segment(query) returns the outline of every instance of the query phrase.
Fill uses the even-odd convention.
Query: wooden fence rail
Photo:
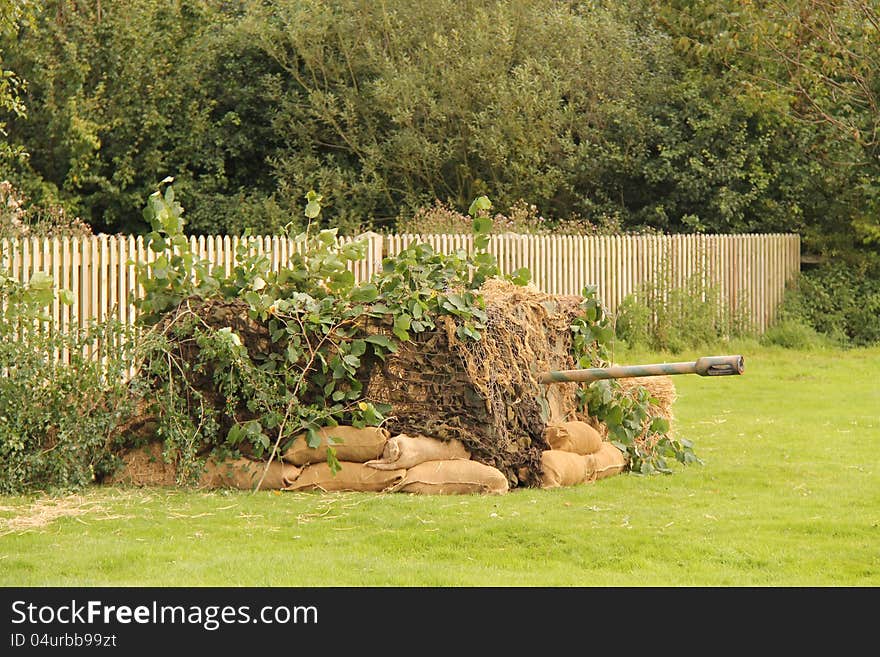
[[[800,269],[800,236],[792,234],[636,236],[544,236],[505,234],[492,237],[489,249],[498,259],[502,273],[509,273],[521,267],[529,267],[533,282],[546,293],[579,295],[585,285],[597,285],[599,299],[613,313],[627,295],[645,283],[657,283],[669,278],[672,287],[681,287],[691,276],[698,275],[718,290],[721,303],[732,312],[749,314],[756,329],[762,333],[772,322],[787,284]],[[5,267],[24,283],[39,270],[53,276],[58,287],[72,291],[73,303],[68,306],[55,301],[50,311],[55,325],[62,330],[113,317],[125,323],[133,323],[136,314],[129,295],[139,289],[133,261],[151,261],[157,256],[144,245],[143,237],[102,235],[76,238],[24,238],[0,240]],[[255,251],[266,254],[275,269],[285,263],[297,247],[294,240],[279,236],[244,238],[224,236],[190,237],[191,250],[228,272],[235,266],[237,248],[242,239],[249,239]],[[472,250],[471,235],[382,235],[367,232],[367,258],[350,266],[358,281],[368,280],[380,268],[383,256],[394,255],[418,240],[448,254],[457,249]]]

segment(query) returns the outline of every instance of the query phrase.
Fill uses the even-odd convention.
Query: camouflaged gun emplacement
[[[741,375],[744,371],[744,358],[740,355],[706,356],[691,362],[680,362],[623,366],[613,366],[605,368],[591,368],[545,372],[538,376],[538,382],[546,384],[572,382],[592,382],[597,380],[685,374],[697,374],[701,376],[718,376]]]

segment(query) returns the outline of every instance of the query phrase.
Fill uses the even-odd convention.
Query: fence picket
[[[599,298],[610,312],[616,311],[624,298],[646,284],[664,286],[665,268],[669,267],[669,278],[679,287],[696,274],[719,292],[719,312],[748,313],[757,330],[762,331],[772,324],[787,285],[800,270],[800,238],[797,234],[666,236],[575,236],[494,234],[489,250],[497,256],[502,273],[508,274],[523,266],[532,272],[532,283],[543,291],[556,294],[579,295],[585,285],[596,285]],[[3,239],[6,266],[18,280],[25,282],[38,270],[51,274],[59,287],[71,290],[75,303],[69,308],[55,301],[50,308],[54,326],[61,330],[114,316],[124,323],[133,324],[136,312],[130,296],[142,293],[133,262],[153,261],[157,255],[145,246],[143,238],[103,235],[81,238]],[[443,253],[474,249],[471,235],[384,235],[367,233],[366,259],[351,266],[357,282],[363,282],[380,270],[383,257],[397,254],[413,242],[424,242]],[[194,252],[228,275],[235,265],[239,237],[221,236],[201,236],[190,240]],[[249,240],[254,252],[265,254],[274,270],[286,265],[298,247],[288,238],[265,236]]]

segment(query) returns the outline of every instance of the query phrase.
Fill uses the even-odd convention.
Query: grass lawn
[[[499,497],[422,497],[410,495],[210,492],[97,488],[66,498],[0,498],[0,585],[7,586],[514,586],[880,586],[880,349],[800,352],[741,343],[707,351],[674,355],[633,353],[615,358],[622,363],[690,360],[701,355],[743,353],[746,364],[745,376],[708,379],[692,375],[677,376],[676,431],[693,440],[705,466],[677,467],[672,476],[622,475],[593,484],[553,491],[521,489]]]

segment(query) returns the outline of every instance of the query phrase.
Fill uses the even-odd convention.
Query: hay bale
[[[144,446],[126,450],[122,455],[123,465],[117,472],[104,478],[102,483],[109,485],[155,486],[166,487],[176,486],[178,478],[178,465],[176,459],[163,453],[163,443],[153,442]],[[205,463],[197,484],[198,488],[232,488],[246,490],[254,490],[263,476],[267,463],[244,458],[218,461],[210,457]],[[295,479],[299,472],[299,468],[279,461],[272,461],[269,467],[260,489],[265,490],[284,488],[288,479]]]
[[[177,471],[176,462],[163,456],[163,444],[159,442],[152,442],[145,446],[128,450],[121,456],[123,463],[117,472],[104,478],[103,483],[110,485],[158,486],[175,486],[177,482]]]
[[[547,421],[573,418],[575,384],[544,385],[537,382],[536,375],[544,370],[572,368],[570,323],[579,313],[579,297],[554,297],[529,286],[520,287],[499,279],[488,280],[480,290],[486,302],[487,325],[480,341],[461,341],[455,334],[455,322],[447,316],[439,319],[437,330],[419,334],[384,361],[375,364],[366,383],[365,396],[371,401],[389,404],[393,407],[386,425],[393,434],[425,434],[444,440],[457,439],[470,451],[472,459],[501,470],[511,485],[540,486],[541,453],[549,448],[543,434]]]

